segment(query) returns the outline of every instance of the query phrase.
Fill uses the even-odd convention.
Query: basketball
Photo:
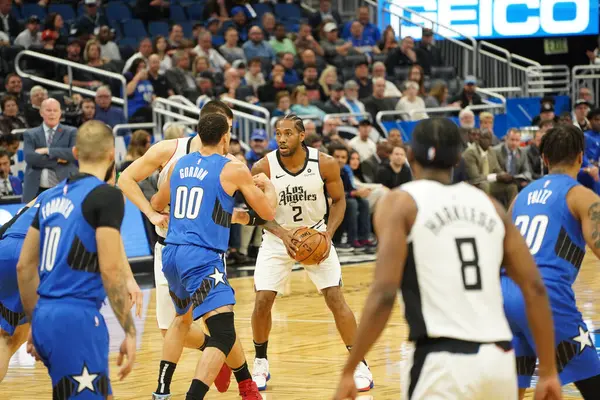
[[[297,249],[295,260],[304,265],[315,265],[320,261],[328,249],[328,241],[325,234],[314,229],[306,228],[301,228],[296,231],[294,235],[294,240],[297,241]]]

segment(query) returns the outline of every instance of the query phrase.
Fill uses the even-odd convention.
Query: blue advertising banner
[[[145,256],[151,255],[149,244],[141,214],[137,207],[127,200],[126,203],[124,220],[121,229],[122,238],[124,243],[126,253],[129,258]],[[14,216],[25,204],[4,204],[0,206],[0,226]]]
[[[421,38],[421,25],[431,26],[431,24],[400,8],[409,9],[452,30],[440,28],[439,34],[445,37],[461,37],[460,34],[480,39],[531,37],[543,37],[581,35],[594,35],[599,33],[599,21],[598,0],[397,0],[387,1],[379,0],[380,10],[379,26],[382,31],[390,24],[401,37],[409,36]],[[401,20],[398,15],[410,20],[410,22]]]

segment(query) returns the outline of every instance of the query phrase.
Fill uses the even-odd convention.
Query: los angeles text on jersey
[[[59,213],[63,215],[66,220],[73,210],[74,206],[70,199],[64,197],[60,197],[51,200],[40,209],[44,219],[48,218],[51,214]]]
[[[445,227],[457,221],[468,222],[486,229],[490,233],[493,231],[497,224],[495,217],[490,215],[484,211],[478,210],[474,207],[453,205],[451,206],[445,206],[435,211],[432,217],[426,221],[425,226],[429,229],[436,235]]]
[[[284,191],[279,191],[279,205],[283,205],[294,204],[300,202],[313,201],[317,201],[317,194],[313,193],[309,193],[301,186],[294,186],[288,185]]]

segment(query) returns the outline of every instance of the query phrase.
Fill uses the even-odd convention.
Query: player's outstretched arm
[[[568,206],[572,213],[581,223],[583,235],[587,245],[593,251],[597,258],[600,258],[600,197],[590,190],[582,186],[574,186],[568,193],[566,197]]]
[[[119,178],[118,185],[129,200],[135,204],[149,219],[155,225],[167,220],[168,216],[160,214],[161,209],[157,210],[153,208],[144,195],[138,183],[147,178],[155,171],[162,167],[171,157],[176,149],[176,142],[169,140],[162,141],[152,146],[143,156],[136,160],[123,171]]]
[[[342,379],[334,398],[342,400],[351,397],[356,390],[353,378],[354,370],[380,335],[389,319],[392,309],[396,302],[396,295],[402,279],[407,253],[407,238],[415,218],[417,210],[415,202],[408,193],[401,191],[391,191],[380,200],[380,205],[375,210],[374,225],[379,244],[373,285],[366,301],[358,328],[355,341],[342,374]]]
[[[527,317],[533,334],[540,363],[539,368],[540,379],[545,379],[557,377],[557,371],[555,359],[555,348],[553,322],[549,303],[544,284],[534,260],[524,239],[503,208],[497,201],[492,200],[499,216],[502,218],[505,227],[504,254],[503,264],[508,274],[521,289],[525,300]]]
[[[40,233],[37,226],[30,227],[24,240],[17,266],[17,274],[19,290],[23,307],[26,314],[31,322],[33,311],[38,299],[37,290],[39,283],[38,267],[40,262],[39,257],[40,237]],[[34,224],[36,223],[38,216],[34,217]]]
[[[170,182],[173,171],[176,164],[174,162],[170,167],[167,177],[162,183],[158,189],[158,192],[153,195],[150,202],[151,206],[156,210],[164,210],[170,201]]]
[[[275,218],[276,207],[273,200],[275,191],[271,182],[267,179],[263,179],[259,182],[256,182],[247,167],[240,163],[234,163],[230,162],[225,165],[221,176],[221,180],[223,187],[228,193],[232,193],[238,190],[242,193],[249,207],[253,209],[262,220],[269,221]],[[262,185],[262,190],[256,185]]]

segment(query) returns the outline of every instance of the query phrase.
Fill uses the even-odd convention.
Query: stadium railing
[[[122,106],[125,117],[128,117],[126,90],[125,90],[127,83],[125,77],[121,74],[116,73],[92,67],[60,58],[51,56],[28,50],[25,50],[18,53],[15,59],[15,72],[22,78],[26,78],[41,84],[67,91],[71,94],[73,92],[92,97],[95,96],[96,91],[78,87],[72,86],[73,76],[73,69],[89,72],[95,75],[110,78],[120,82],[122,86],[123,97],[112,96],[112,102]],[[34,58],[58,65],[66,65],[69,78],[69,84],[37,76],[34,74],[24,71],[20,65],[20,61],[25,57],[29,57]]]
[[[571,98],[573,103],[579,98],[579,90],[584,87],[589,88],[593,95],[593,99],[597,102],[600,97],[600,65],[591,64],[589,65],[581,65],[573,67],[571,74],[571,79],[572,83],[571,88]]]
[[[233,106],[232,109],[235,117],[234,121],[233,132],[239,140],[246,143],[250,143],[250,136],[255,129],[264,129],[267,133],[268,138],[272,137],[273,131],[270,124],[271,118],[270,111],[266,108],[240,100],[235,99],[227,96],[222,96],[220,100]]]
[[[122,130],[127,130],[131,131],[139,129],[154,129],[155,125],[152,123],[130,123],[126,124],[118,124],[113,127],[113,134],[115,138],[115,161],[118,166],[124,161],[127,154],[127,147],[125,139],[122,135],[118,135],[118,132]]]
[[[525,88],[525,96],[563,95],[569,95],[571,92],[571,72],[568,66],[564,65],[540,65],[538,66],[531,66],[527,68],[527,76]]]

